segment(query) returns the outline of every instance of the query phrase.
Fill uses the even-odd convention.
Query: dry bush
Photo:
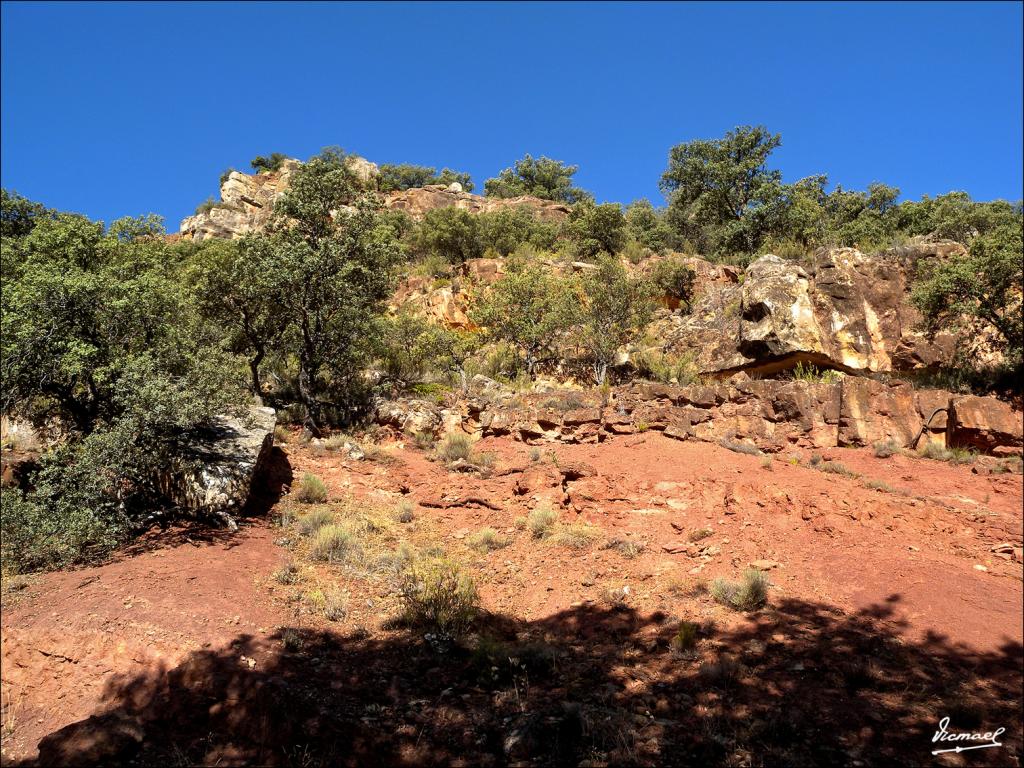
[[[309,536],[315,533],[321,528],[331,523],[334,518],[333,514],[329,509],[321,508],[310,510],[310,511],[298,519],[298,525],[300,533],[305,536]]]
[[[403,619],[408,625],[436,632],[445,637],[459,637],[468,630],[478,609],[479,598],[473,581],[456,562],[443,557],[417,559],[405,569],[400,582],[400,592],[404,606]]]
[[[585,523],[570,523],[556,526],[550,537],[551,543],[572,549],[580,550],[588,548],[595,544],[603,535],[601,528]]]
[[[526,526],[533,538],[538,539],[548,536],[558,519],[558,513],[548,506],[544,505],[537,508],[530,512],[526,519]]]
[[[715,600],[736,610],[745,611],[752,611],[764,606],[767,599],[768,579],[762,572],[756,569],[748,569],[743,573],[742,580],[738,583],[719,578],[712,583],[710,591]]]
[[[338,525],[330,524],[318,529],[313,538],[308,557],[316,561],[334,563],[343,562],[359,548],[351,531]]]
[[[298,487],[294,490],[292,494],[297,501],[304,503],[324,503],[327,499],[327,488],[323,481],[317,476],[310,473],[305,473],[300,480]]]
[[[274,572],[273,577],[276,582],[283,585],[292,585],[300,583],[303,578],[299,567],[295,562],[290,562]]]
[[[690,532],[687,539],[691,542],[697,542],[707,538],[713,535],[713,531],[711,528],[703,527],[704,528],[695,529]]]
[[[888,458],[896,454],[900,451],[900,446],[897,441],[888,438],[887,440],[875,442],[873,445],[874,456],[878,458]]]
[[[489,551],[503,548],[507,546],[511,543],[509,539],[499,534],[494,528],[488,527],[484,527],[467,537],[466,542],[469,547],[483,551]]]

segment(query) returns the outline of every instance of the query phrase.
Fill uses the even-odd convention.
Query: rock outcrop
[[[540,220],[558,223],[567,218],[571,209],[567,204],[528,196],[509,198],[490,198],[462,191],[461,185],[430,185],[420,188],[415,188],[389,194],[385,199],[385,207],[406,212],[414,219],[420,219],[429,211],[440,208],[453,207],[473,213],[489,213],[506,209],[523,208]]]
[[[929,338],[919,331],[920,317],[907,298],[916,253],[895,250],[871,256],[852,248],[818,249],[807,265],[785,260],[773,255],[762,256],[747,268],[740,282],[698,280],[697,296],[687,316],[673,315],[660,321],[658,330],[666,348],[677,353],[695,351],[699,371],[712,374],[750,369],[768,373],[793,366],[799,360],[851,372],[908,370],[933,367],[951,362],[957,339],[947,332]],[[950,248],[962,248],[959,244],[943,243]]]
[[[958,395],[938,389],[916,389],[906,382],[887,383],[849,375],[831,383],[773,379],[755,380],[740,372],[726,381],[708,385],[677,386],[639,381],[614,390],[606,403],[595,392],[566,392],[513,396],[479,376],[457,414],[454,408],[443,412],[421,401],[389,402],[378,414],[378,421],[410,434],[425,428],[433,432],[457,430],[482,436],[505,435],[531,444],[549,442],[596,443],[612,435],[660,431],[673,439],[745,444],[771,454],[792,447],[811,449],[869,445],[888,440],[901,447],[919,447],[928,442],[1005,456],[1022,454],[1024,435],[1021,412],[997,398]]]
[[[221,418],[218,424],[187,445],[176,466],[172,467],[162,479],[163,489],[167,496],[180,507],[194,514],[212,516],[220,519],[231,528],[235,528],[234,514],[245,505],[253,478],[273,447],[273,434],[276,418],[273,408],[251,408],[246,416],[238,418]]]
[[[265,228],[270,220],[276,200],[288,187],[292,173],[302,164],[298,160],[287,159],[278,171],[253,174],[230,171],[220,186],[221,201],[182,220],[179,230],[179,237],[200,241],[210,238],[236,239]],[[541,220],[557,223],[566,219],[571,209],[565,204],[528,196],[505,199],[485,197],[464,192],[459,184],[433,185],[381,195],[381,201],[386,208],[403,211],[418,220],[431,210],[448,207],[455,207],[475,214],[522,207]],[[350,157],[349,166],[365,189],[374,189],[374,179],[379,173],[377,165],[359,157]]]

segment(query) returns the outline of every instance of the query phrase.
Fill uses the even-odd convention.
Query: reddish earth
[[[361,564],[339,567],[303,563],[305,582],[282,586],[271,574],[300,553],[293,531],[254,516],[235,535],[194,526],[153,533],[105,566],[38,576],[21,592],[6,591],[3,620],[3,764],[262,765],[930,765],[1020,765],[1022,723],[1022,476],[903,456],[879,460],[870,450],[832,449],[823,453],[860,477],[830,473],[778,457],[770,463],[714,445],[644,433],[593,444],[534,448],[492,437],[476,446],[498,456],[491,477],[451,472],[410,445],[390,444],[376,460],[355,461],[313,447],[284,446],[294,476],[310,471],[324,478],[338,511],[415,503],[413,523],[397,524],[397,536],[423,548],[433,543],[467,566],[478,584],[484,612],[465,643],[439,648],[391,622],[400,607],[389,575]],[[547,499],[567,522],[586,520],[602,529],[598,542],[579,550],[535,540],[514,521]],[[713,577],[736,579],[753,562],[766,569],[772,584],[766,608],[748,615],[722,607],[701,589]],[[948,714],[951,732],[1005,729],[1001,747],[933,757],[932,734]],[[332,623],[307,608],[301,595],[332,582],[349,591],[349,615]],[[486,525],[512,540],[506,548],[483,553],[467,545],[468,535]],[[683,619],[701,625],[696,650],[680,653],[670,644]],[[601,544],[615,538],[644,545],[632,559]],[[703,527],[712,533],[691,545],[688,534]]]

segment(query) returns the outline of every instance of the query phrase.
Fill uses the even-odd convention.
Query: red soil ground
[[[474,631],[500,645],[495,653],[472,652],[474,641],[438,650],[413,631],[389,623],[400,608],[391,581],[349,568],[310,565],[305,585],[278,585],[271,574],[292,558],[288,533],[266,517],[252,517],[234,534],[193,526],[152,533],[105,566],[34,577],[26,589],[5,592],[2,657],[4,764],[345,765],[684,765],[1018,765],[1021,752],[1022,600],[1022,491],[1021,476],[909,457],[875,458],[870,450],[832,449],[823,453],[859,476],[828,473],[778,456],[770,463],[720,447],[645,432],[594,445],[543,446],[538,461],[523,444],[491,437],[476,446],[498,457],[491,477],[451,472],[410,445],[386,445],[387,460],[359,460],[289,444],[283,449],[295,477],[310,471],[325,479],[331,498],[394,509],[404,500],[415,504],[410,540],[434,540],[473,573],[485,611]],[[601,539],[580,551],[534,539],[514,521],[549,498],[565,522],[586,521],[601,528]],[[771,583],[767,608],[748,614],[729,610],[702,592],[714,577],[736,579],[752,562],[767,570]],[[932,735],[946,714],[953,730],[1005,730],[1002,747],[933,757]],[[350,593],[348,617],[333,623],[302,607],[302,591],[332,581]],[[468,535],[486,525],[512,540],[506,548],[482,553],[467,545]],[[696,650],[681,653],[670,644],[682,618],[701,626]],[[644,546],[634,558],[601,544],[616,538]],[[704,528],[711,534],[687,548],[690,532]]]

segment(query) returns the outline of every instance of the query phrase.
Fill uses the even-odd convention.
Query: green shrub
[[[352,533],[341,526],[330,524],[318,529],[313,537],[309,553],[310,558],[316,561],[335,563],[339,563],[344,561],[357,550],[358,546]]]
[[[333,513],[328,509],[312,509],[299,518],[299,530],[302,535],[309,536],[315,533],[321,528],[333,522]]]
[[[215,208],[222,206],[223,204],[211,197],[201,203],[195,208],[194,215],[207,214]]]
[[[302,477],[298,487],[293,493],[296,500],[303,503],[322,503],[326,501],[328,495],[326,486],[319,477],[310,473],[305,473]]]
[[[472,580],[457,563],[442,557],[415,560],[405,569],[400,582],[400,592],[404,606],[403,620],[411,626],[434,631],[446,637],[458,637],[468,630],[477,611],[479,599],[476,588]]]
[[[660,261],[654,266],[650,277],[653,284],[662,295],[679,302],[680,306],[684,308],[688,307],[692,297],[693,285],[696,277],[693,269],[679,258],[667,258]]]
[[[279,152],[275,152],[268,156],[257,156],[249,163],[256,173],[269,172],[277,172],[288,157]]]
[[[684,385],[694,383],[698,377],[698,370],[690,353],[678,355],[649,348],[635,352],[632,358],[632,362],[639,376],[652,381]]]
[[[927,442],[918,452],[921,457],[935,460],[944,461],[954,464],[972,464],[976,457],[970,450],[962,448],[946,448],[935,442]]]
[[[489,527],[484,527],[467,537],[466,541],[469,546],[475,549],[486,551],[494,550],[506,547],[511,543],[508,539],[502,536],[493,528]]]
[[[812,364],[805,364],[799,360],[796,365],[791,371],[791,375],[794,380],[798,381],[831,383],[841,380],[842,374],[836,370],[830,369],[820,369]]]
[[[711,594],[718,602],[740,611],[752,611],[764,606],[767,598],[768,579],[761,571],[754,569],[747,569],[743,574],[741,582],[737,583],[718,578],[711,585]]]
[[[543,538],[549,535],[558,518],[558,513],[545,505],[537,508],[530,512],[526,519],[526,526],[533,538],[538,539]]]
[[[428,430],[420,430],[413,437],[413,443],[416,448],[426,451],[432,450],[435,446],[436,442],[436,437],[432,431]]]

